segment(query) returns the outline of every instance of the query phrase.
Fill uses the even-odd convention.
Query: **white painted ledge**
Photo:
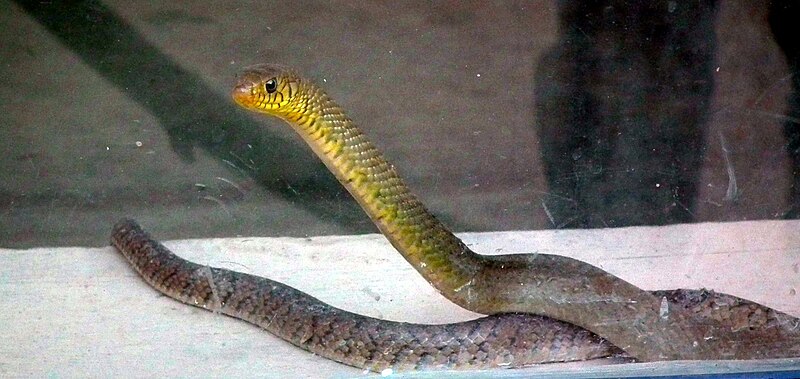
[[[0,249],[0,359],[0,377],[130,377],[178,376],[183,377],[343,377],[362,376],[362,371],[322,359],[290,345],[247,323],[184,305],[159,295],[144,283],[113,248],[74,248]],[[576,231],[531,231],[460,234],[466,243],[479,252],[489,254],[532,252],[566,255],[597,265],[645,289],[708,288],[753,300],[796,316],[800,315],[800,221],[759,221]],[[179,255],[196,262],[264,276],[289,284],[338,307],[367,315],[401,321],[434,323],[453,322],[477,317],[451,304],[435,292],[379,234],[309,238],[244,238],[165,241],[166,245]],[[674,372],[778,369],[800,368],[800,359],[756,362],[626,364],[591,368],[595,375],[609,374]],[[585,363],[499,371],[505,376],[578,374]]]

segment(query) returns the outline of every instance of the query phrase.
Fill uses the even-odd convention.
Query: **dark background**
[[[123,215],[133,216],[162,239],[237,236],[294,236],[375,232],[369,219],[286,125],[237,109],[227,96],[237,71],[250,63],[275,62],[291,65],[320,82],[386,154],[429,208],[456,231],[600,227],[783,218],[797,216],[800,163],[798,121],[797,41],[791,38],[799,7],[776,2],[586,2],[569,1],[414,3],[300,1],[267,3],[194,1],[169,4],[113,2],[0,2],[0,154],[0,246],[105,245],[111,224]]]

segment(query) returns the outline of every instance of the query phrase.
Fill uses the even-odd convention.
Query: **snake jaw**
[[[253,95],[252,91],[253,87],[253,83],[240,83],[235,86],[231,92],[231,96],[236,103],[243,107],[247,109],[254,109]]]

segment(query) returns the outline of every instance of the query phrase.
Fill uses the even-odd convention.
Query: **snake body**
[[[145,281],[159,291],[181,302],[228,315],[252,323],[293,344],[327,358],[350,365],[379,372],[388,368],[394,370],[461,368],[521,367],[539,363],[591,359],[623,354],[617,348],[590,332],[550,318],[524,314],[508,314],[496,315],[465,322],[442,325],[425,325],[386,321],[352,313],[330,306],[307,294],[288,286],[268,279],[234,271],[204,266],[180,258],[152,238],[133,220],[123,219],[116,224],[112,232],[112,243],[127,259]]]
[[[599,346],[609,342],[640,361],[680,359],[750,359],[800,356],[800,320],[755,303],[728,295],[699,290],[645,291],[595,266],[563,256],[536,254],[485,256],[472,251],[433,216],[409,190],[395,170],[345,113],[320,87],[290,69],[275,65],[257,65],[244,70],[232,92],[233,100],[244,108],[284,119],[299,134],[353,196],[396,249],[444,296],[464,308],[483,314],[524,313],[564,321],[553,328],[542,322],[535,336],[560,341],[584,338],[584,328],[604,338],[595,341]],[[326,348],[318,343],[311,343],[305,348],[348,364],[373,362],[368,354],[357,350],[342,355],[328,354]],[[481,359],[465,355],[452,356],[447,349],[433,353],[453,366],[481,366],[462,363]],[[181,301],[182,287],[168,282],[155,285],[159,290]],[[362,317],[323,306],[331,315],[320,312],[315,316],[348,319]],[[349,337],[357,344],[371,344],[386,337],[372,334]],[[309,319],[295,316],[284,323],[290,329],[301,328]],[[399,367],[415,367],[413,360],[396,359],[384,363]],[[250,321],[262,316],[250,310],[231,315]],[[384,330],[419,328],[409,324],[393,324]],[[250,296],[249,291],[262,293],[264,289],[255,285],[236,296]],[[505,333],[498,321],[493,333]],[[115,246],[124,250],[125,243],[114,242]],[[297,292],[288,291],[286,296],[295,296]],[[444,330],[451,326],[432,326]],[[213,271],[216,276],[225,271]],[[594,356],[590,354],[575,359]]]

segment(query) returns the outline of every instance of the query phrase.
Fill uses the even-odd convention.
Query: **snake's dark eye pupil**
[[[276,91],[277,87],[277,82],[275,78],[273,78],[265,82],[265,88],[268,93],[272,93]]]

